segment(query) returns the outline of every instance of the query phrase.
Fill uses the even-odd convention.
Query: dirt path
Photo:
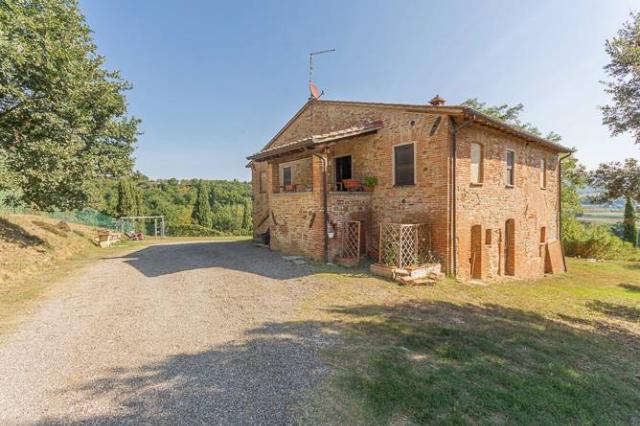
[[[288,336],[276,325],[290,320],[301,302],[314,287],[303,279],[312,267],[287,263],[276,253],[255,247],[246,242],[212,242],[150,246],[123,257],[103,260],[61,287],[62,291],[38,309],[34,316],[0,344],[0,424],[110,424],[114,423],[215,424],[295,424],[295,408],[305,390],[318,381],[327,372],[317,358],[313,330]]]

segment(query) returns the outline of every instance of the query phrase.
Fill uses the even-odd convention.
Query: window
[[[411,185],[415,185],[415,157],[414,146],[413,142],[408,144],[399,145],[393,147],[394,164],[393,162],[394,170],[394,185],[398,186]]]
[[[267,183],[267,174],[265,171],[261,171],[259,175],[259,189],[260,193],[266,193]]]
[[[342,181],[346,179],[352,179],[352,156],[343,156],[335,158],[335,169],[336,187],[340,190],[346,190],[342,184]]]
[[[487,245],[491,245],[492,243],[492,235],[493,233],[491,229],[486,229],[485,232],[485,244]]]
[[[515,182],[515,172],[514,168],[515,164],[515,152],[511,150],[507,150],[505,160],[505,184],[508,186],[514,186]]]
[[[546,160],[541,158],[540,163],[540,188],[545,190],[546,186]]]
[[[483,182],[483,148],[481,144],[477,143],[471,143],[470,157],[471,169],[471,175],[470,179],[472,184],[478,184]]]
[[[282,176],[283,182],[283,186],[288,186],[292,184],[292,171],[290,165],[289,167],[285,167],[282,169],[283,173],[283,178]]]
[[[545,243],[546,241],[546,226],[545,228],[544,226],[540,228],[540,243]]]

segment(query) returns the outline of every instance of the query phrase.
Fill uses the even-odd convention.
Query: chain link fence
[[[23,214],[47,217],[56,220],[61,220],[67,222],[96,227],[111,229],[116,229],[117,219],[91,208],[86,208],[81,210],[44,212],[24,207],[17,207],[5,206],[0,204],[0,214]]]

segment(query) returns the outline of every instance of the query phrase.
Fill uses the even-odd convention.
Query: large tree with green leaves
[[[611,104],[602,107],[603,117],[603,123],[607,125],[613,135],[617,135],[630,132],[636,143],[640,143],[640,13],[632,12],[629,19],[612,39],[606,41],[605,49],[610,58],[610,63],[604,67],[611,80],[606,83],[606,91],[612,98]]]
[[[631,242],[635,245],[637,241],[637,237],[635,213],[633,205],[633,201],[640,201],[640,165],[636,159],[632,158],[627,158],[624,163],[616,162],[601,164],[590,176],[591,184],[602,191],[598,198],[602,201],[608,201],[622,198],[626,198],[625,214],[623,222],[623,235],[625,240]]]
[[[209,201],[208,187],[205,182],[200,182],[198,185],[195,205],[193,206],[192,219],[195,223],[211,229],[213,220],[211,208]]]
[[[117,72],[104,69],[104,58],[98,54],[89,28],[79,10],[77,0],[0,0],[0,154],[2,173],[10,177],[0,182],[0,188],[10,186],[24,203],[40,209],[66,209],[84,206],[87,201],[91,180],[101,177],[116,177],[130,173],[133,163],[132,155],[137,135],[138,120],[128,116],[124,92],[131,87]]]

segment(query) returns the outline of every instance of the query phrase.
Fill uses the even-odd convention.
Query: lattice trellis
[[[431,253],[431,234],[429,224],[413,224],[381,223],[380,228],[379,251],[379,262],[391,266],[395,266],[401,268],[429,263],[433,260]]]
[[[344,222],[342,236],[342,257],[347,258],[360,259],[360,240],[361,222],[357,221]]]

